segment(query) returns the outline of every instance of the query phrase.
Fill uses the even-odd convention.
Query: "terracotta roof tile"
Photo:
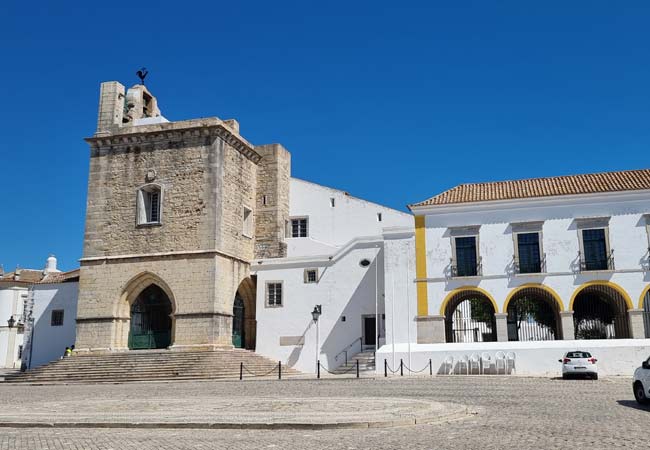
[[[10,272],[0,276],[0,282],[5,282],[23,284],[60,283],[78,280],[80,270],[77,269],[65,272],[57,272],[45,275],[43,270],[23,269],[18,269],[19,277],[20,278],[16,279],[16,272]]]
[[[612,192],[642,190],[650,190],[650,169],[636,170],[565,176],[466,184],[462,184],[421,202],[409,205],[409,208],[428,206],[517,199]]]

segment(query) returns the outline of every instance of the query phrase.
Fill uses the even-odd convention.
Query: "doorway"
[[[364,349],[370,347],[374,348],[376,344],[376,318],[373,314],[373,316],[362,316],[362,340]]]
[[[171,338],[172,318],[171,320],[172,306],[170,300],[162,289],[156,285],[151,285],[140,293],[131,307],[130,313],[131,317],[128,344],[129,349],[133,350],[146,349],[156,349],[167,348],[171,343]]]

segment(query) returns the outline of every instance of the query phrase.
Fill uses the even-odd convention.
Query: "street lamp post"
[[[318,365],[320,364],[319,359],[320,348],[319,323],[319,318],[322,313],[322,305],[315,305],[313,310],[311,313],[313,322],[316,326],[316,352],[315,356],[317,368],[316,368],[318,372]]]

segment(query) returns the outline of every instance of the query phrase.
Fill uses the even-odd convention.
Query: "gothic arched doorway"
[[[233,303],[232,336],[232,343],[235,348],[244,348],[248,350],[255,350],[256,344],[256,281],[255,277],[246,277],[240,284],[237,290]]]
[[[162,289],[156,285],[152,284],[141,292],[131,306],[130,311],[130,326],[128,342],[128,348],[132,350],[143,349],[152,349],[167,348],[171,343],[171,339],[172,321],[171,317],[172,311],[172,306],[168,297]]]

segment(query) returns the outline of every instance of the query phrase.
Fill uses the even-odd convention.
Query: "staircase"
[[[249,372],[259,375],[270,373],[267,377],[278,377],[278,363],[247,350],[239,349],[187,352],[177,352],[166,350],[147,350],[97,355],[76,355],[52,362],[24,373],[10,374],[5,377],[5,383],[12,383],[109,383],[150,381],[199,380],[218,379],[238,379],[240,371],[240,362],[244,364],[243,378],[254,378]],[[299,374],[299,372],[283,365],[282,376]]]
[[[330,372],[335,375],[348,374],[356,375],[356,361],[359,360],[359,369],[360,373],[375,373],[375,358],[374,349],[369,351],[364,351],[360,352],[348,359],[347,364],[343,364]]]

